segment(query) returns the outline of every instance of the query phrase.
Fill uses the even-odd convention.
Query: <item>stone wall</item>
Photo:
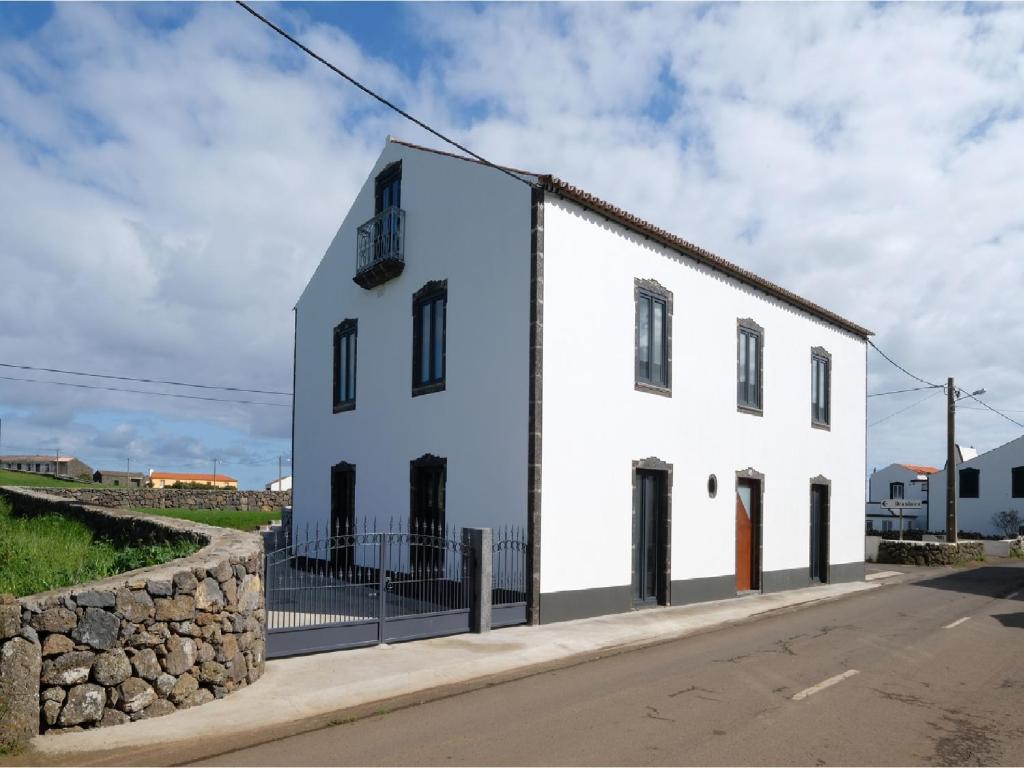
[[[143,540],[188,538],[206,545],[193,556],[97,581],[17,599],[0,595],[0,743],[19,743],[39,732],[107,726],[161,715],[217,699],[257,680],[264,671],[265,629],[262,541],[258,535],[178,520],[83,505],[54,497],[48,490],[0,489],[17,514],[51,510],[82,520],[99,530],[126,529]]]
[[[883,540],[879,542],[877,563],[883,563],[928,566],[963,564],[967,562],[985,560],[982,542],[970,541],[953,544],[942,542],[922,542]]]
[[[98,486],[79,488],[68,487],[45,489],[48,494],[96,506],[116,508],[158,508],[228,509],[274,511],[291,504],[292,491],[242,491],[230,489],[167,489]]]

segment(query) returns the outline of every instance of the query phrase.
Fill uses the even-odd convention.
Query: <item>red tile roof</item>
[[[933,474],[941,471],[937,468],[923,465],[905,464],[899,464],[903,467],[918,474]]]
[[[238,483],[236,479],[224,474],[185,473],[165,472],[161,472],[153,471],[150,475],[150,479],[177,480],[189,482],[211,482],[215,479],[219,482],[233,482]]]
[[[549,174],[537,174],[504,166],[493,166],[512,173],[533,176],[543,189],[563,197],[600,214],[621,225],[685,255],[728,276],[759,289],[772,296],[856,335],[866,339],[873,332],[772,282],[738,266],[680,237],[658,227],[585,191]],[[389,137],[390,142],[415,149],[479,164],[486,164],[474,159],[414,144]]]

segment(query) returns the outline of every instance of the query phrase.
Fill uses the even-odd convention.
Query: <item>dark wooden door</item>
[[[441,464],[413,467],[413,484],[412,515],[410,523],[410,532],[412,536],[410,550],[410,564],[413,570],[440,571],[443,567],[443,548],[436,545],[438,539],[445,537],[445,502],[446,468]]]
[[[816,484],[811,486],[810,567],[812,580],[824,583],[828,582],[829,558],[829,531],[828,486]]]
[[[736,503],[736,587],[739,592],[760,589],[760,583],[760,484],[757,480],[743,479],[738,480]]]
[[[634,501],[633,581],[634,603],[639,604],[654,604],[659,602],[659,574],[662,567],[662,518],[665,505],[665,479],[662,471],[637,470],[636,485],[636,497]]]
[[[350,536],[355,532],[355,466],[343,462],[331,468],[331,516],[329,533],[332,564],[336,572],[345,572],[352,564],[353,545]]]

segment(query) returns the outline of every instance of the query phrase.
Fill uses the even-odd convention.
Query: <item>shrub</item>
[[[1019,535],[1021,523],[1021,517],[1017,510],[1011,509],[994,513],[991,518],[991,525],[1003,534],[1003,538],[1015,538]]]

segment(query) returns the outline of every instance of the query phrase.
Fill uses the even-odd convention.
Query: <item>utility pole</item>
[[[955,403],[956,399],[953,376],[947,379],[947,444],[946,509],[946,539],[948,543],[957,543],[957,516],[955,442]]]
[[[278,460],[278,486],[277,490],[279,491],[283,490],[282,475],[282,457],[283,456],[279,455]]]
[[[218,459],[214,457],[213,462],[213,482],[212,487],[216,488],[217,464]]]

